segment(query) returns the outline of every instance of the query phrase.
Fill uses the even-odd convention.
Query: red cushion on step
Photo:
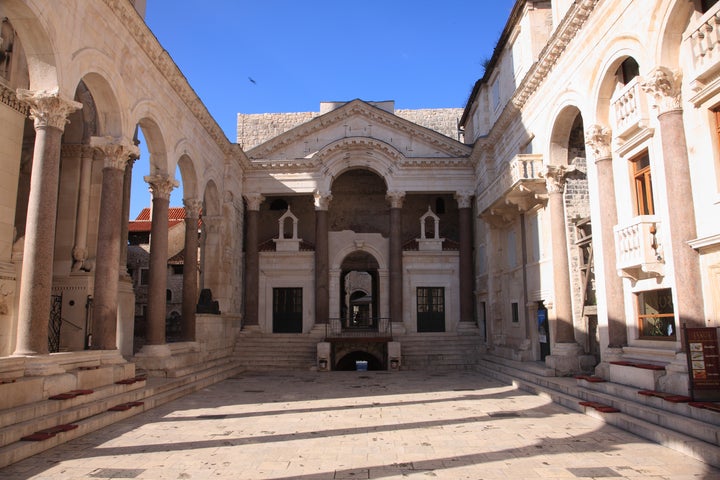
[[[21,440],[26,441],[42,441],[53,437],[56,435],[53,433],[47,433],[37,432],[30,435],[21,438]]]

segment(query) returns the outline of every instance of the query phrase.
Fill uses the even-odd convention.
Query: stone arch
[[[177,165],[179,169],[182,182],[183,194],[183,198],[189,199],[192,198],[198,198],[199,193],[198,188],[198,181],[195,166],[192,160],[187,154],[182,154],[178,161]]]
[[[220,194],[214,180],[209,180],[205,187],[203,194],[203,212],[208,216],[214,216],[222,214]]]
[[[146,142],[146,146],[149,154],[150,175],[168,175],[171,171],[169,170],[166,143],[161,128],[154,118],[147,116],[141,118],[138,123]]]
[[[21,40],[28,68],[29,84],[28,88],[32,90],[53,90],[59,87],[59,67],[54,54],[55,50],[47,34],[47,30],[41,20],[40,15],[24,2],[19,0],[4,0],[0,6],[0,17],[7,17],[17,32]]]
[[[577,156],[572,153],[573,148],[581,148],[584,154],[585,146],[581,128],[580,130],[580,139],[575,138],[578,129],[577,122],[579,118],[582,123],[582,115],[580,109],[574,105],[565,105],[555,117],[550,136],[548,159],[549,165],[560,165],[564,166],[569,165],[571,158]]]
[[[88,73],[79,81],[78,89],[81,83],[86,87],[92,99],[93,103],[96,124],[93,128],[96,132],[96,136],[109,136],[120,138],[128,133],[123,131],[122,125],[121,110],[118,102],[116,93],[105,77],[97,73]]]
[[[682,60],[681,51],[683,43],[683,35],[693,17],[700,17],[701,13],[695,9],[695,2],[669,2],[660,22],[660,26],[659,31],[661,36],[657,44],[658,51],[654,54],[660,65],[673,69],[680,67]],[[687,58],[693,58],[689,54]]]
[[[362,137],[350,137],[333,142],[322,149],[312,158],[322,164],[322,176],[318,182],[318,191],[331,191],[332,184],[336,178],[346,171],[359,168],[369,170],[375,173],[384,180],[388,190],[393,190],[395,182],[394,176],[395,164],[405,157],[394,146],[372,138]]]
[[[613,52],[605,58],[605,61],[599,65],[597,70],[598,74],[593,77],[598,77],[597,84],[594,89],[596,102],[594,106],[594,118],[593,123],[596,123],[607,126],[611,125],[611,100],[617,88],[616,72],[622,63],[629,58],[633,58],[638,63],[641,73],[647,64],[647,59],[639,39],[632,37],[621,37],[618,41],[613,44]]]

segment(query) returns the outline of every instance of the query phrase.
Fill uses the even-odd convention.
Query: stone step
[[[638,394],[636,388],[634,396],[629,387],[608,382],[595,382],[564,377],[546,377],[543,365],[530,362],[517,362],[496,357],[486,356],[479,363],[477,371],[484,375],[507,383],[511,383],[524,390],[549,397],[555,402],[573,410],[581,412],[702,461],[720,468],[720,431],[718,427],[720,413],[693,407],[686,403],[665,405],[658,403],[658,398]],[[620,412],[603,412],[589,406],[583,406],[581,402],[601,404]]]
[[[15,412],[2,411],[4,425],[0,432],[0,468],[36,454],[70,440],[97,430],[121,420],[203,388],[239,373],[242,369],[235,363],[226,361],[198,370],[181,377],[171,378],[149,378],[137,386],[123,391],[115,385],[98,388],[96,392],[65,400],[45,400],[14,408]],[[62,425],[71,425],[76,428],[60,432],[42,441],[25,441],[20,439],[40,431]],[[109,409],[134,402],[134,407],[115,411]],[[27,412],[38,412],[38,417],[28,418]],[[12,416],[13,412],[18,414],[15,421]]]

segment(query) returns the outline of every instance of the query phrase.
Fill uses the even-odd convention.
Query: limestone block
[[[612,382],[630,386],[645,390],[658,390],[658,379],[666,373],[665,371],[652,370],[633,367],[624,365],[610,364],[610,376],[609,380]]]
[[[0,384],[0,410],[3,410],[14,407],[39,401],[43,399],[43,377],[25,377],[18,379],[12,383]]]
[[[81,388],[78,384],[78,380],[75,375],[68,373],[61,374],[51,375],[40,377],[43,382],[43,394],[44,398],[59,394],[64,393]]]
[[[387,343],[388,355],[388,370],[392,371],[396,371],[400,370],[402,364],[401,351],[401,343],[396,341],[392,341]]]
[[[115,366],[106,366],[85,370],[79,370],[76,372],[78,389],[91,389],[110,384],[113,380],[115,373]]]
[[[317,365],[318,371],[329,371],[330,369],[331,343],[327,342],[319,342],[317,345]]]

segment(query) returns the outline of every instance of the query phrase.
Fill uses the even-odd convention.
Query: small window
[[[633,185],[635,201],[635,215],[654,215],[654,206],[649,155],[646,151],[631,160],[631,165],[633,180]]]
[[[500,80],[496,79],[491,88],[491,100],[493,108],[496,112],[500,106]]]
[[[172,292],[170,289],[166,289],[166,300],[167,302],[171,302],[172,300]]]
[[[511,302],[511,307],[512,323],[519,323],[519,304],[516,302]]]
[[[149,283],[149,269],[145,268],[141,268],[140,271],[140,285],[148,285]]]
[[[676,340],[676,327],[674,319],[674,310],[671,289],[659,289],[637,293],[637,300],[639,331],[639,339],[660,340]]]
[[[171,266],[173,275],[182,275],[183,273],[183,265],[181,264],[174,264],[172,265]]]

